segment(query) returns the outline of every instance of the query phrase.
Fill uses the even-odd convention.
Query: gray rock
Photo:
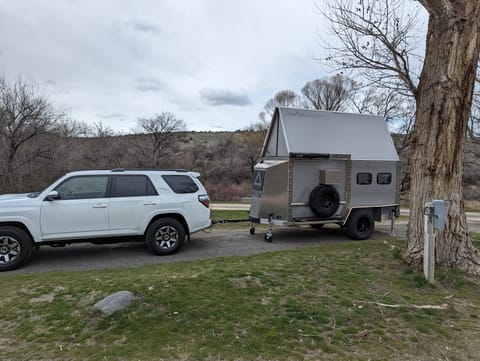
[[[93,309],[98,310],[105,314],[110,314],[116,311],[124,309],[128,307],[135,298],[134,294],[129,291],[120,291],[112,294],[96,303],[93,307]]]

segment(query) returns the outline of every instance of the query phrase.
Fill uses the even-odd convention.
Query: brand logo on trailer
[[[254,179],[253,184],[253,189],[256,190],[262,191],[263,189],[263,185],[265,177],[265,173],[266,172],[257,170],[258,171],[255,171],[253,179]]]

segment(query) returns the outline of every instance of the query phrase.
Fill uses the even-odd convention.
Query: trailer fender
[[[327,218],[335,214],[340,204],[340,197],[338,192],[333,186],[329,185],[321,184],[313,189],[311,193],[310,192],[309,204],[311,208],[318,216],[323,218]]]

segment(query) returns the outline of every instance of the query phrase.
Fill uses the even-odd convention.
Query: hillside
[[[197,171],[202,174],[201,178],[214,201],[235,200],[250,195],[253,166],[258,162],[265,135],[263,132],[247,131],[233,132],[177,132],[166,135],[148,134],[96,137],[61,137],[57,135],[46,135],[38,146],[26,151],[24,157],[35,151],[41,153],[35,160],[14,170],[14,181],[10,190],[3,187],[0,193],[13,192],[27,192],[42,189],[66,172],[83,169],[142,168],[179,168]],[[468,140],[465,158],[464,186],[465,198],[472,201],[480,201],[480,165],[478,161],[480,153],[480,144]],[[392,135],[400,156],[400,175],[402,190],[402,198],[408,200],[409,177],[409,147],[405,145],[404,135]]]

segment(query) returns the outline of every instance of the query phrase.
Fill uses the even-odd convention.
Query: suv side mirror
[[[46,201],[50,201],[59,200],[61,199],[57,191],[51,191],[46,197],[44,200]]]

